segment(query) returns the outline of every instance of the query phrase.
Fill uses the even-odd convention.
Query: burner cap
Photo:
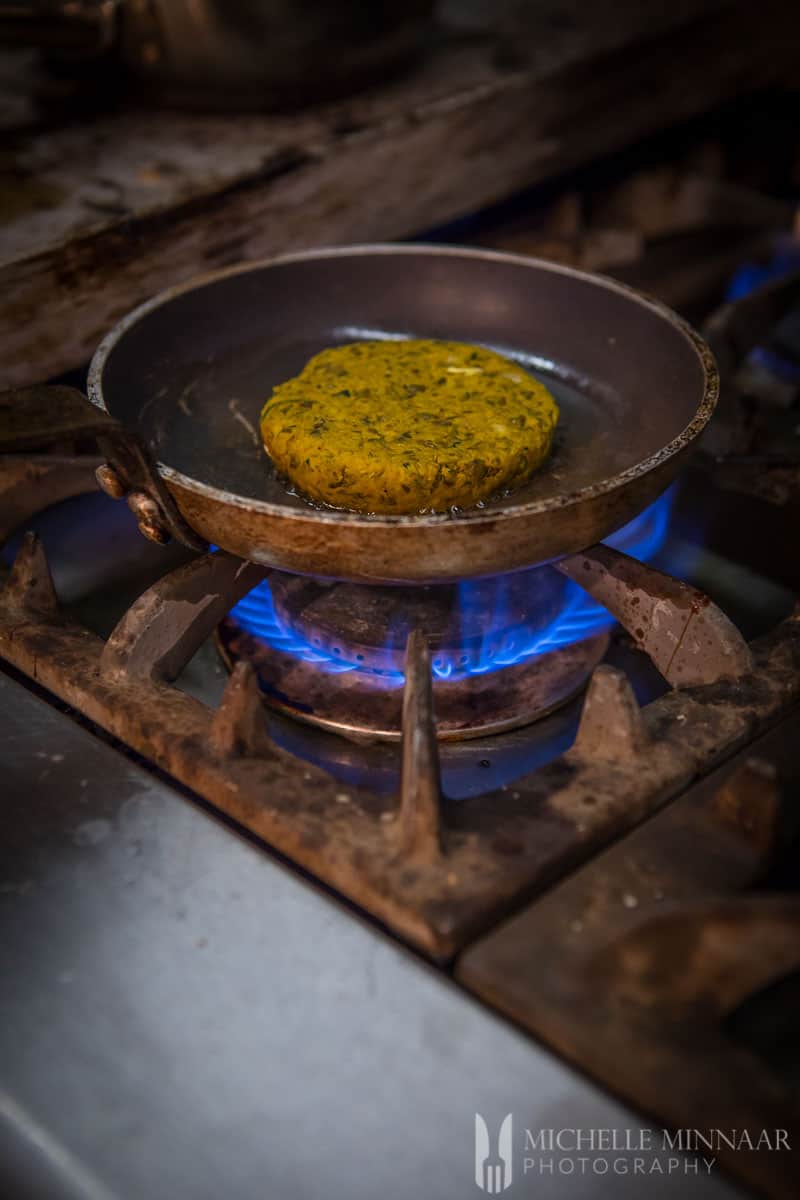
[[[470,585],[466,595],[457,586],[408,588],[373,587],[324,582],[276,573],[269,577],[275,616],[281,626],[313,651],[302,656],[244,629],[230,616],[218,629],[217,644],[229,669],[243,659],[254,664],[267,704],[300,720],[357,740],[398,740],[401,734],[403,656],[409,629],[424,628],[432,650],[434,700],[439,739],[454,740],[485,736],[529,724],[566,702],[580,690],[605,653],[609,634],[595,630],[581,640],[504,666],[500,664],[521,627],[529,638],[547,629],[564,604],[565,580],[549,567]]]

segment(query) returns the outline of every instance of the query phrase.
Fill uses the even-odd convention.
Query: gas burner
[[[437,736],[441,742],[477,738],[525,726],[551,713],[581,691],[606,651],[613,617],[577,583],[547,565],[508,575],[441,586],[368,586],[310,579],[274,571],[234,608],[218,629],[217,646],[229,670],[243,660],[254,666],[267,705],[299,720],[359,740],[400,740],[405,647],[411,630],[421,629],[430,649]],[[668,493],[608,540],[611,544],[642,560],[654,557],[665,539],[672,499]]]
[[[217,644],[229,670],[244,659],[254,666],[266,703],[302,721],[357,739],[399,741],[402,733],[403,672],[391,668],[371,667],[361,669],[345,664],[342,671],[333,671],[288,651],[278,649],[269,641],[243,629],[228,617],[218,629]],[[607,650],[608,634],[602,631],[582,640],[544,653],[531,652],[530,658],[513,666],[444,678],[432,671],[437,737],[444,741],[481,737],[526,725],[552,712],[581,690]],[[464,643],[437,654],[440,664],[455,656],[458,660],[481,653]],[[305,588],[319,586],[302,581]],[[326,588],[317,598],[326,599]]]

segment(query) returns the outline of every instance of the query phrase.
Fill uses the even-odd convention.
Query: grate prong
[[[730,619],[700,591],[606,545],[597,545],[561,560],[554,565],[585,590],[617,619],[673,688],[710,684],[725,679],[738,679],[752,671],[752,657],[747,643]]]
[[[753,855],[755,879],[768,869],[778,848],[782,831],[782,795],[776,771],[773,764],[752,756],[728,777],[711,798],[711,811],[718,822],[744,839]]]
[[[424,633],[417,628],[409,634],[406,645],[402,724],[402,756],[399,828],[403,854],[417,861],[435,864],[443,855],[441,821],[441,793],[440,770],[433,701],[433,694],[429,647]]]
[[[136,600],[112,632],[104,648],[101,662],[102,672],[111,678],[132,677],[171,681],[175,678],[234,604],[250,591],[264,576],[266,569],[219,551],[197,558],[162,577]]]
[[[236,665],[226,686],[221,702],[212,720],[210,734],[212,746],[224,758],[243,753],[265,756],[272,753],[272,746],[266,728],[266,718],[255,671],[250,663],[243,661]]]
[[[626,674],[610,665],[602,664],[594,670],[586,695],[579,727],[573,749],[575,753],[585,759],[607,762],[633,761],[646,748],[648,740],[641,711]]]
[[[17,554],[9,577],[3,590],[3,600],[10,607],[23,612],[33,613],[40,617],[56,617],[59,612],[59,605],[44,547],[37,535],[30,531],[25,534],[20,548]]]

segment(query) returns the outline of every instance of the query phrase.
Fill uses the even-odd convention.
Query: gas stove
[[[214,553],[144,543],[131,513],[96,490],[94,448],[23,443],[0,463],[0,501],[9,573],[0,600],[0,643],[12,784],[5,891],[10,944],[49,945],[31,961],[32,1008],[21,983],[10,990],[8,1031],[24,1018],[31,1045],[10,1047],[14,1154],[49,1180],[47,1195],[153,1195],[154,1178],[127,1148],[115,1156],[69,1114],[57,1113],[42,1091],[48,1010],[67,1096],[85,1087],[118,1089],[120,1122],[97,1118],[113,1141],[132,1121],[175,1195],[219,1195],[213,1172],[181,1174],[178,1155],[142,1115],[151,1084],[167,1122],[187,1099],[172,1075],[165,1085],[157,1056],[181,1039],[178,1006],[202,1026],[226,1062],[220,1103],[245,1120],[265,1110],[280,1122],[280,1104],[265,1100],[246,1050],[251,1020],[266,1083],[287,1042],[263,1020],[286,1021],[292,1038],[306,1036],[289,1009],[300,1003],[325,1080],[299,1051],[279,1067],[288,1124],[335,1110],[334,1092],[356,1089],[358,1142],[373,1135],[403,1161],[371,1163],[363,1177],[349,1161],[325,1195],[413,1195],[458,1196],[512,1185],[523,1195],[611,1195],[596,1144],[582,1173],[561,1143],[543,1153],[558,1125],[622,1135],[604,1150],[644,1153],[649,1195],[735,1195],[726,1175],[773,1197],[795,1196],[800,1132],[787,1013],[796,1005],[800,914],[790,805],[800,694],[800,621],[792,540],[800,491],[796,465],[769,445],[775,411],[751,377],[765,360],[748,358],[750,393],[741,392],[742,344],[762,340],[774,299],[763,291],[722,314],[708,326],[732,392],[702,455],[669,492],[601,546],[551,566],[456,585],[392,588],[307,579]],[[320,1155],[299,1166],[296,1127],[281,1152],[273,1142],[266,1195],[323,1194]],[[250,1196],[264,1155],[225,1128],[223,1162],[238,1158],[229,1195]],[[519,1115],[513,1146],[484,1174],[479,1148],[509,1109]],[[87,1005],[96,986],[108,1005],[97,1037],[74,1038],[76,980]],[[186,1146],[219,1134],[219,1113],[207,1095],[187,1110]],[[214,949],[214,967],[187,966],[174,921],[186,923],[186,945]],[[579,1069],[660,1127],[656,1136],[572,1070]],[[629,1167],[614,1170],[614,1195],[642,1194]],[[109,946],[87,965],[80,929]],[[408,1066],[408,1053],[435,1063],[438,1083]],[[354,1146],[333,1117],[327,1151]],[[283,960],[275,983],[262,973],[262,955]],[[209,1076],[191,1061],[191,1089],[207,1090]],[[741,1141],[767,1129],[772,1140],[750,1153]],[[219,994],[219,1012],[185,988]],[[130,1038],[117,1061],[110,1031]],[[513,1032],[465,992],[520,1027]],[[348,1067],[330,1051],[346,1038]],[[81,1070],[96,1047],[103,1068]],[[160,1004],[173,1007],[166,1025],[154,1016]],[[340,951],[322,946],[328,925]],[[138,1007],[141,978],[151,990]]]

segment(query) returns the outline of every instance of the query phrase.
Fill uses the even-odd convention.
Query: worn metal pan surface
[[[443,581],[505,572],[563,556],[595,543],[635,515],[668,485],[714,409],[718,380],[711,355],[700,339],[672,312],[612,281],[532,259],[485,251],[426,245],[376,245],[301,253],[209,275],[164,293],[127,316],[102,342],[90,367],[90,399],[144,438],[184,518],[201,537],[245,558],[301,573],[371,582]],[[507,497],[454,515],[372,516],[317,509],[287,490],[260,444],[258,414],[273,385],[298,372],[311,355],[328,346],[363,338],[407,336],[454,339],[487,345],[518,360],[553,389],[562,412],[551,458],[531,481]]]

